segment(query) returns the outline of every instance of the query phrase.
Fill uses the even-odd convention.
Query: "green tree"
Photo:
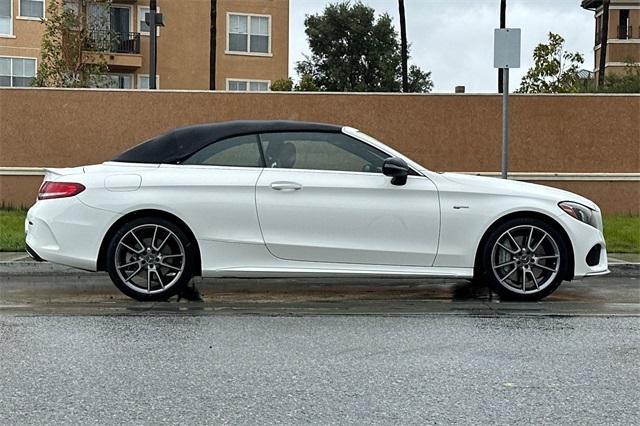
[[[565,39],[559,35],[550,32],[548,44],[541,43],[534,50],[533,54],[534,64],[522,79],[520,87],[516,92],[523,93],[572,93],[580,91],[580,80],[578,74],[581,66],[584,62],[583,55],[577,52],[567,52],[565,49]]]
[[[599,92],[612,93],[640,93],[640,65],[631,61],[628,61],[625,69],[625,73],[621,75],[611,74],[607,74],[605,77],[605,82],[603,86],[599,88]]]
[[[294,81],[290,78],[277,80],[272,83],[270,87],[271,91],[285,92],[298,91],[310,92],[311,91],[318,91],[318,88],[313,81],[310,75],[304,74],[300,76],[299,83],[294,85]]]
[[[297,63],[297,71],[300,76],[309,75],[318,89],[325,91],[348,91],[397,92],[401,90],[401,47],[397,32],[394,28],[391,17],[385,13],[376,18],[374,9],[358,1],[354,3],[345,1],[328,5],[321,14],[305,16],[305,30],[312,55]],[[409,87],[419,91],[429,91],[432,86],[429,72],[424,72],[414,65],[410,71]],[[419,80],[412,81],[412,77]]]
[[[424,71],[419,67],[415,65],[410,65],[408,72],[408,92],[419,93],[426,93],[431,92],[433,87],[433,83],[431,77],[431,71]]]
[[[293,90],[293,86],[294,84],[292,79],[290,78],[286,78],[288,79],[282,79],[276,80],[271,83],[270,90],[273,91],[282,91],[289,92]]]
[[[47,9],[47,18],[42,20],[44,28],[41,44],[41,57],[38,67],[37,75],[32,82],[32,86],[49,87],[85,87],[106,86],[109,80],[107,75],[108,69],[105,55],[97,51],[87,52],[88,48],[94,44],[86,14],[86,0],[79,1],[77,10],[65,7],[64,0],[50,0]],[[98,2],[99,7],[110,8],[111,1]],[[105,12],[102,16],[109,16]]]
[[[307,74],[302,74],[298,83],[295,88],[296,91],[309,92],[314,92],[319,90],[313,79],[311,75]]]

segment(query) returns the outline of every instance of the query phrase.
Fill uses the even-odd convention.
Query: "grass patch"
[[[604,218],[604,232],[607,245],[607,251],[611,253],[640,253],[640,216],[608,216]],[[0,209],[0,251],[25,251],[24,230],[24,221],[26,214],[26,210],[16,209]]]
[[[16,209],[2,209],[0,212],[0,251],[25,251],[24,220],[26,216],[26,210]]]
[[[640,253],[640,216],[610,216],[604,217],[604,232],[607,245],[607,251],[611,253]]]

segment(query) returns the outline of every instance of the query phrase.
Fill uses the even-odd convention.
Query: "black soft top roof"
[[[111,161],[142,163],[178,163],[204,147],[214,142],[232,137],[258,133],[287,132],[320,132],[341,133],[342,127],[336,125],[295,121],[229,121],[224,122],[191,126],[175,129],[167,133],[150,139],[114,157]]]

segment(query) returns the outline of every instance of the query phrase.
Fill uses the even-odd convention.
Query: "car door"
[[[417,175],[409,176],[405,185],[393,185],[390,178],[382,175],[382,163],[389,155],[370,145],[341,133],[307,133],[268,133],[260,135],[266,166],[258,180],[256,190],[256,203],[260,225],[267,248],[277,258],[297,261],[387,265],[432,266],[437,251],[440,221],[439,201],[436,187],[428,178]]]
[[[180,206],[180,210],[188,215],[188,222],[199,240],[229,243],[258,244],[262,245],[263,241],[257,218],[255,204],[255,186],[259,176],[263,169],[263,162],[257,135],[253,134],[224,139],[206,146],[177,165],[162,165],[160,170],[171,168],[176,172],[171,175],[172,198],[165,202]]]

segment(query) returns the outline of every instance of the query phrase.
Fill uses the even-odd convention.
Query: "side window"
[[[194,165],[228,166],[243,167],[262,167],[262,161],[258,143],[257,135],[246,135],[244,136],[234,137],[213,143],[203,148],[181,163],[183,164]]]
[[[292,132],[290,133],[269,133],[261,134],[260,137],[265,157],[266,167],[273,168],[285,168],[340,171],[381,173],[383,162],[389,156],[383,152],[362,142],[340,133]]]

